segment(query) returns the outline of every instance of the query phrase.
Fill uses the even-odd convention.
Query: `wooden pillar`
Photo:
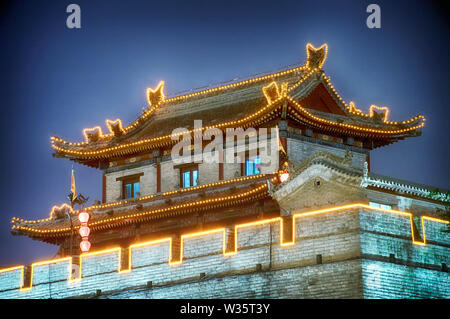
[[[161,166],[160,161],[161,160],[157,159],[156,167],[157,173],[157,187],[156,192],[159,193],[161,192]]]
[[[106,203],[106,176],[107,175],[103,174],[102,179],[102,203]]]
[[[279,136],[281,144],[286,153],[288,152],[287,147],[287,136],[288,122],[285,120],[281,120],[278,122],[279,132]]]
[[[224,178],[224,163],[223,151],[219,151],[219,181],[222,181]]]

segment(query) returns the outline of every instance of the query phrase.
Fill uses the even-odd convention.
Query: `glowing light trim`
[[[149,88],[147,88],[147,100],[149,105],[153,107],[157,107],[159,104],[163,103],[165,99],[164,90],[164,86],[165,82],[164,81],[160,81],[155,89]],[[157,103],[153,103],[156,102],[153,100],[158,100]]]
[[[148,109],[140,119],[146,119],[160,104],[179,100],[206,94],[237,87],[282,76],[306,69],[310,69],[306,64],[301,66],[275,73],[269,74],[262,76],[217,87],[175,97],[166,99],[163,90],[165,82],[164,81],[160,81],[156,89],[147,88],[147,96],[149,105],[151,105],[150,96],[161,90],[160,94],[162,95],[162,101],[153,108]],[[310,55],[309,48],[316,51],[325,48],[325,51],[323,60],[319,67],[310,71],[307,77],[316,71],[322,66],[324,61],[326,60],[328,48],[327,44],[324,44],[320,47],[316,49],[311,43],[306,44],[307,58],[309,61]],[[86,142],[78,143],[68,142],[56,137],[51,137],[52,141],[57,140],[62,143],[70,145],[74,145],[78,146],[85,145],[89,142],[86,138]],[[139,119],[128,126],[124,128],[124,132],[127,132],[138,125]],[[101,137],[106,137],[112,135],[110,134],[106,135],[100,134]]]
[[[310,64],[311,55],[314,54],[318,54],[320,53],[318,52],[323,50],[323,56],[320,61],[318,66],[316,68],[320,69],[323,65],[327,58],[328,50],[328,46],[326,43],[321,45],[319,48],[315,48],[311,43],[309,43],[306,45],[307,57],[307,66],[309,69],[313,69],[311,65]]]
[[[316,121],[324,124],[329,125],[337,126],[343,129],[350,129],[361,132],[380,134],[390,134],[388,135],[396,134],[400,134],[412,131],[421,128],[425,125],[426,120],[424,116],[420,115],[416,116],[413,120],[422,119],[421,123],[416,125],[409,128],[393,130],[376,129],[349,124],[330,121],[316,116],[311,113],[304,108],[296,101],[289,96],[287,98],[297,109],[297,110],[311,118]],[[304,121],[306,120],[302,117],[301,119],[298,114],[295,116]],[[312,122],[308,122],[312,125],[318,126]]]
[[[93,134],[98,133],[98,138],[102,138],[104,136],[102,130],[100,126],[96,126],[92,128],[87,128],[83,129],[83,134],[85,138],[85,142],[88,143],[89,143],[89,139],[88,134],[89,133]],[[93,132],[95,133],[90,133]]]
[[[274,81],[269,84],[270,85],[265,86],[262,88],[264,96],[269,104],[280,97],[280,94],[278,86],[276,82]],[[275,96],[271,96],[271,95],[273,92]]]
[[[428,220],[440,223],[449,224],[449,221],[427,216],[421,216],[423,242],[419,241],[414,238],[413,221],[413,215],[409,212],[374,207],[364,203],[355,203],[334,207],[315,210],[307,212],[300,212],[292,214],[292,235],[293,241],[289,242],[283,242],[284,231],[282,218],[279,217],[252,222],[240,224],[234,226],[234,249],[231,251],[226,251],[226,228],[220,228],[204,231],[185,234],[181,236],[180,243],[180,258],[173,259],[171,254],[172,250],[172,238],[168,237],[135,244],[129,246],[128,267],[122,268],[121,248],[117,247],[80,255],[80,270],[78,278],[71,278],[69,272],[69,281],[80,280],[82,277],[82,259],[118,251],[118,265],[117,269],[118,273],[129,273],[132,269],[132,250],[139,247],[143,247],[165,242],[166,241],[170,242],[168,263],[173,266],[182,264],[184,245],[184,239],[205,236],[210,234],[222,232],[223,250],[223,255],[229,257],[238,253],[238,241],[239,229],[247,228],[272,223],[280,223],[280,246],[291,246],[295,244],[296,240],[295,228],[297,219],[323,214],[341,211],[351,209],[367,209],[368,214],[375,211],[378,212],[390,213],[410,218],[411,228],[412,243],[419,246],[426,246],[426,233],[424,220]],[[7,268],[0,270],[0,274],[6,272],[22,269],[20,290],[25,291],[31,290],[32,286],[32,274],[34,266],[56,263],[64,261],[72,261],[71,256],[59,259],[36,262],[31,265],[31,285],[28,287],[23,287],[24,269],[24,265]]]
[[[210,89],[179,96],[173,98],[165,99],[161,102],[169,102],[214,92],[267,79],[285,75],[294,72],[305,69],[311,71],[306,75],[300,81],[287,91],[291,91],[297,87],[313,74],[319,71],[327,57],[328,47],[326,43],[316,49],[312,44],[308,43],[306,47],[308,61],[306,65],[276,73],[263,76]],[[79,146],[89,144],[87,137],[86,142],[76,143],[69,142],[57,137],[51,137],[52,147],[58,151],[74,155],[95,156],[120,149],[136,146],[146,143],[158,142],[171,137],[169,135],[120,145],[117,147],[112,147],[97,151],[79,151],[69,150],[55,145],[56,142],[71,146]],[[349,113],[367,117],[371,116],[363,113],[354,106],[352,102],[348,106],[336,91],[328,78],[321,72],[321,77],[325,80],[332,92],[339,101],[346,109]],[[318,67],[312,69],[308,64],[311,57],[311,51],[317,52],[319,50],[324,50],[323,60]],[[138,126],[140,120],[147,118],[157,107],[153,107],[148,109],[139,119],[123,129],[125,133]],[[161,81],[156,89],[148,89],[150,93],[155,93],[161,89],[161,93],[164,97],[162,90],[165,81]],[[407,124],[420,118],[424,121],[426,119],[422,116],[417,116],[409,120],[401,122],[401,124]],[[397,122],[388,122],[385,116],[385,124],[400,124]],[[234,121],[223,123],[223,126],[230,125]],[[100,133],[100,137],[105,137],[110,136],[113,134],[104,135]],[[163,146],[168,143],[162,143]],[[221,126],[213,126],[218,128]]]
[[[420,119],[421,123],[412,127],[408,128],[393,130],[374,129],[360,126],[330,121],[313,115],[304,108],[297,102],[289,96],[281,96],[278,98],[256,112],[239,120],[222,123],[217,125],[205,127],[201,129],[204,130],[211,128],[222,128],[238,126],[246,127],[245,124],[255,124],[254,119],[262,113],[267,111],[276,106],[278,102],[285,98],[294,104],[302,113],[315,120],[324,124],[334,126],[338,126],[342,129],[351,129],[362,132],[387,135],[400,134],[416,130],[424,126],[426,119],[421,114],[407,121],[402,122],[403,125]],[[123,151],[126,149],[136,147],[144,147],[148,144],[154,144],[153,146],[157,146],[168,145],[172,143],[171,135],[165,135],[156,138],[146,139],[134,142],[126,143],[112,147],[107,147],[103,149],[94,151],[81,151],[71,150],[54,145],[55,138],[52,139],[52,147],[56,150],[65,153],[77,156],[90,157],[100,157],[104,155],[108,156],[108,152],[112,154],[116,151]],[[257,120],[262,121],[272,115],[269,113]],[[200,129],[188,131],[191,134],[195,134],[200,131]],[[302,118],[297,115],[298,118],[303,121],[309,121],[306,119]],[[386,124],[399,124],[395,122],[386,122]],[[312,125],[316,125],[314,123],[308,122]]]
[[[203,200],[182,204],[174,205],[169,207],[143,212],[99,220],[100,221],[93,221],[89,224],[91,227],[103,224],[110,224],[110,223],[131,218],[142,217],[173,211],[179,209],[185,209],[195,207],[202,207],[205,205],[213,205],[218,203],[236,200],[238,201],[253,199],[249,196],[263,194],[262,190],[267,189],[267,185],[265,182],[264,184],[246,192],[234,195]],[[70,227],[42,230],[24,226],[13,225],[13,229],[29,231],[29,232],[41,234],[56,233],[62,233],[70,231]],[[76,230],[80,229],[80,225],[72,227]]]
[[[272,177],[275,173],[270,173],[266,174],[259,174],[250,176],[246,176],[233,179],[229,180],[220,181],[188,188],[184,188],[177,190],[165,192],[158,195],[151,195],[140,197],[134,200],[124,200],[116,202],[106,203],[108,204],[93,205],[83,209],[85,211],[101,210],[103,209],[125,205],[133,204],[145,201],[160,196],[164,197],[173,195],[178,194],[195,191],[201,189],[225,185],[233,183],[246,181],[256,179],[264,179]],[[42,219],[36,220],[26,220],[15,217],[12,218],[12,222],[20,221],[19,222],[34,224],[50,220],[53,218],[53,211],[59,209],[64,206],[64,207],[68,206],[70,209],[70,214],[73,215],[78,214],[81,210],[73,211],[72,207],[66,204],[62,204],[61,206],[55,206],[53,207],[49,218]],[[13,225],[13,229],[15,228]]]
[[[266,80],[290,74],[301,70],[306,69],[306,66],[300,66],[298,67],[279,72],[238,82],[210,89],[200,91],[192,93],[171,98],[165,98],[163,102],[167,103],[180,100],[198,96],[232,88],[248,84]],[[139,120],[144,120],[154,112],[161,103],[154,107],[150,108],[137,120],[128,126],[124,128],[124,131],[127,132],[134,128],[138,126]],[[54,140],[67,145],[74,146],[79,146],[86,145],[90,142],[86,139],[86,142],[69,142],[57,137],[53,136],[51,139],[53,145]],[[105,135],[101,134],[102,138],[103,137],[111,136],[111,134]]]
[[[61,204],[63,205],[58,206],[56,205],[52,207],[50,214],[48,219],[46,219],[44,220],[52,219],[56,211],[59,211],[63,209],[67,209],[69,210],[69,214],[73,215],[74,213],[73,208],[69,205],[65,203]]]
[[[2,273],[16,270],[21,269],[20,290],[21,291],[28,291],[32,289],[33,283],[33,276],[35,266],[39,266],[59,263],[66,261],[68,261],[70,266],[71,264],[72,266],[72,258],[70,257],[63,257],[65,258],[54,259],[41,261],[39,262],[32,263],[30,267],[30,274],[29,285],[25,286],[25,282],[24,281],[25,277],[24,274],[25,270],[25,266],[23,265],[8,268],[4,269],[0,269],[0,273]],[[68,270],[68,280],[72,282],[71,274]]]
[[[114,133],[113,126],[118,125],[119,125],[119,130],[123,133],[125,133],[125,130],[123,128],[122,121],[119,119],[114,120],[114,121],[108,119],[106,120],[106,124],[108,127],[110,132],[111,133],[107,135],[114,135]]]
[[[389,108],[385,106],[384,107],[380,107],[375,105],[371,105],[369,111],[369,113],[370,117],[374,117],[376,110],[384,111],[384,113],[383,122],[387,122],[389,112]]]

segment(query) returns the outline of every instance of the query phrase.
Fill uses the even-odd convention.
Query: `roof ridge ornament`
[[[281,87],[278,87],[278,84],[274,81],[267,85],[262,88],[263,92],[264,95],[269,105],[281,97],[287,96],[288,88],[288,83],[286,82],[281,83]]]
[[[386,123],[388,118],[389,110],[389,108],[385,106],[380,107],[380,106],[375,105],[371,105],[369,111],[369,115],[376,120],[382,121],[382,122]]]
[[[161,80],[156,88],[157,89],[147,88],[147,98],[149,105],[149,106],[156,107],[160,105],[165,99],[164,90],[164,86],[165,82]]]
[[[104,135],[100,126],[96,126],[92,128],[86,128],[83,130],[83,134],[86,142],[96,142]]]
[[[122,123],[120,119],[112,120],[107,119],[106,121],[106,125],[107,125],[110,131],[110,133],[117,137],[120,136],[125,133]]]
[[[319,48],[314,47],[311,43],[306,44],[307,58],[307,62],[306,66],[310,69],[320,69],[325,61],[327,57],[327,55],[328,47],[326,43],[322,44]]]
[[[269,84],[269,85],[262,87],[263,93],[269,105],[270,104],[272,103],[280,97],[280,91],[278,85],[275,81],[274,81]]]

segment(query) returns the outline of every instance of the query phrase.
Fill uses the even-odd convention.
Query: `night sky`
[[[146,87],[155,87],[161,79],[166,81],[165,91],[170,95],[186,90],[268,71],[274,71],[288,65],[304,62],[306,58],[305,45],[309,42],[317,46],[327,42],[330,50],[323,68],[345,101],[355,101],[357,107],[365,111],[373,104],[391,107],[390,119],[398,122],[422,113],[427,118],[422,137],[412,138],[371,152],[371,168],[373,172],[448,189],[449,183],[448,97],[450,90],[448,78],[449,18],[441,5],[431,1],[259,1],[119,1],[42,1],[15,1],[0,4],[0,90],[1,116],[0,135],[2,140],[0,191],[0,267],[22,264],[53,257],[58,247],[10,234],[10,218],[38,219],[48,217],[51,206],[65,202],[70,189],[71,161],[52,157],[50,137],[55,135],[70,141],[83,141],[82,128],[101,125],[106,132],[105,119],[121,118],[125,125],[137,118],[146,103]],[[92,199],[101,199],[101,171],[75,164],[77,190]],[[366,6],[375,2],[381,6],[381,29],[368,29],[366,25]],[[81,6],[81,29],[67,29],[66,24],[66,8],[71,2]]]

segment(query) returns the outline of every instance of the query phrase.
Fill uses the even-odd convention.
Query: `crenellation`
[[[240,296],[251,298],[270,297],[357,298],[364,293],[365,297],[384,296],[384,286],[374,292],[372,288],[378,279],[385,285],[400,285],[394,289],[389,289],[392,296],[407,296],[422,297],[428,294],[450,297],[450,291],[441,286],[421,285],[405,286],[404,276],[413,276],[414,280],[421,280],[432,271],[437,281],[448,280],[448,273],[429,269],[419,264],[439,266],[445,262],[449,263],[450,249],[445,243],[447,235],[437,231],[436,224],[443,224],[435,220],[426,220],[425,230],[436,243],[423,245],[413,244],[410,230],[403,221],[409,217],[388,210],[383,212],[366,208],[317,214],[295,215],[295,244],[287,246],[280,245],[280,220],[238,226],[236,231],[238,247],[237,254],[224,255],[224,243],[226,229],[205,233],[183,235],[183,259],[180,265],[169,264],[170,238],[131,247],[131,271],[119,272],[119,248],[82,257],[81,280],[67,280],[70,262],[66,260],[34,266],[33,288],[24,292],[18,289],[21,268],[0,272],[0,298],[31,298],[48,297],[51,291],[52,298],[63,298],[93,294],[100,288],[103,296],[118,297],[128,295],[138,298],[142,296],[163,297],[179,296],[201,298],[203,294],[198,292],[199,287],[207,283],[222,288],[222,292],[212,292],[213,296],[233,297]],[[396,263],[374,260],[372,256],[388,259],[391,253],[395,253]],[[132,288],[144,285],[152,280],[152,291]],[[372,231],[387,223],[395,224],[381,232]],[[245,279],[237,287],[233,286],[235,278]],[[322,264],[317,264],[317,254],[322,255]],[[306,284],[295,278],[307,278]],[[385,268],[394,269],[391,273],[386,273]],[[408,262],[410,266],[402,266],[401,262]],[[206,274],[199,282],[200,273]],[[190,287],[185,292],[181,287]],[[256,264],[262,265],[259,271]]]

